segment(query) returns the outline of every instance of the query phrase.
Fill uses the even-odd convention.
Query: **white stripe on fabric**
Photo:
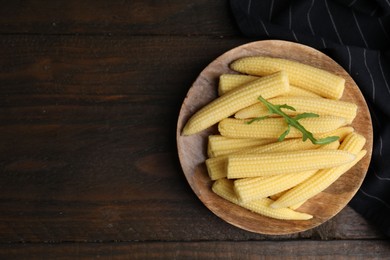
[[[390,40],[390,37],[385,28],[383,24],[381,19],[379,18],[378,17],[378,21],[382,30],[384,33],[387,39]]]
[[[292,29],[292,5],[290,2],[289,9],[289,30],[291,30],[291,32],[296,42],[300,42],[299,41],[295,33]]]
[[[263,28],[267,36],[270,36],[264,23],[262,20],[258,20],[260,21]]]
[[[340,35],[338,31],[332,15],[329,8],[327,0],[324,0],[326,8],[332,23],[334,29],[339,40],[340,44],[343,44],[343,42]]]
[[[249,16],[250,12],[251,4],[252,0],[249,0],[247,9],[247,13]]]
[[[327,48],[326,43],[323,37],[321,37],[321,40],[323,44],[324,48]]]
[[[273,11],[274,1],[274,0],[271,1],[271,2],[269,14],[269,21],[271,21]]]
[[[358,0],[353,0],[349,5],[348,3],[348,7],[350,7],[354,5],[357,1]]]
[[[312,25],[310,17],[310,13],[313,7],[314,3],[315,0],[312,0],[311,4],[307,13],[307,19],[309,27],[311,31],[312,35],[315,35]]]
[[[350,46],[346,46],[346,47],[348,54],[348,70],[349,74],[351,74],[351,70],[352,58],[351,53],[349,47]]]
[[[390,181],[390,178],[382,177],[378,175],[377,174],[374,170],[374,176],[375,174],[376,178],[380,179],[378,180]]]
[[[370,16],[375,16],[373,15],[377,12],[378,8],[378,5],[370,14]]]
[[[378,61],[380,70],[385,83],[385,85],[387,89],[389,94],[390,94],[390,89],[386,78],[382,67],[381,60],[381,53],[382,52],[378,51]]]
[[[363,51],[364,63],[371,80],[372,90],[373,88],[372,96],[374,104],[375,102],[375,85],[373,77],[371,72],[367,64],[366,49],[363,49]]]
[[[294,31],[292,29],[292,32],[293,36],[296,41],[296,42],[300,42],[299,41]]]
[[[362,39],[366,47],[368,47],[368,45],[363,33],[357,19],[355,12],[352,10],[353,17],[358,29]]]
[[[390,205],[388,204],[383,200],[373,195],[368,194],[368,193],[361,189],[359,191],[363,193],[366,196],[370,198],[372,198],[379,201],[380,202],[386,207],[390,209]]]

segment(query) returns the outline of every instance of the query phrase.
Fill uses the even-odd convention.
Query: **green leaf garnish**
[[[283,134],[279,136],[278,141],[283,141],[285,138],[289,133],[291,128],[290,129],[290,125],[289,124],[287,130],[283,133],[281,133]]]
[[[286,104],[282,104],[284,105],[279,105],[278,104],[279,108],[285,108],[293,111],[297,111],[296,110],[295,108],[290,106]]]
[[[294,117],[295,120],[299,120],[304,118],[308,118],[319,117],[319,115],[318,114],[310,113],[301,113],[303,114],[299,114]]]
[[[328,144],[335,141],[340,138],[337,136],[332,136],[320,139],[316,139],[311,132],[308,131],[297,121],[304,118],[320,117],[318,114],[310,113],[305,113],[299,114],[294,117],[290,117],[281,110],[283,108],[291,110],[296,111],[294,108],[286,104],[280,105],[275,105],[270,103],[266,100],[263,97],[259,96],[259,100],[265,105],[271,114],[276,114],[282,116],[285,120],[288,126],[287,130],[281,134],[277,141],[283,141],[290,131],[291,126],[302,132],[302,140],[305,141],[308,139],[314,144],[325,145],[323,144]],[[255,118],[247,122],[247,124],[251,124],[251,123],[265,119],[269,117],[269,115]]]

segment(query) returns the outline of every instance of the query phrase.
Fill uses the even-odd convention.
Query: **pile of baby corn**
[[[214,181],[212,189],[218,195],[240,206],[268,217],[279,219],[307,220],[314,216],[298,211],[301,205],[328,187],[364,157],[367,150],[363,150],[366,140],[363,136],[355,132],[351,124],[357,114],[357,106],[352,103],[341,101],[345,86],[345,79],[327,71],[293,61],[276,58],[255,56],[241,58],[229,64],[231,69],[242,74],[222,74],[219,80],[219,97],[208,104],[193,115],[183,129],[183,135],[195,134],[217,123],[220,135],[209,135],[208,146],[208,157],[206,164],[210,178]],[[278,141],[278,137],[286,130],[287,124],[283,118],[275,116],[248,124],[250,119],[268,115],[269,112],[265,105],[258,100],[259,95],[272,104],[287,104],[296,110],[282,110],[291,117],[301,113],[316,113],[320,117],[304,118],[298,121],[317,138],[324,138],[330,136],[338,136],[339,140],[325,145],[314,144],[309,140],[303,141],[301,132],[293,127],[283,141]]]

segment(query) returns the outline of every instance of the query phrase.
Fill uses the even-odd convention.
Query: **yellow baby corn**
[[[229,66],[235,71],[251,75],[262,76],[274,73],[281,70],[285,71],[288,73],[290,84],[306,89],[327,98],[334,99],[340,99],[343,93],[345,86],[345,79],[327,71],[301,63],[289,60],[277,58],[256,56],[257,57],[247,57],[236,60]]]
[[[336,141],[326,145],[318,145],[314,144],[307,139],[304,143],[301,138],[295,138],[291,139],[284,140],[280,142],[275,142],[268,144],[246,149],[246,153],[250,154],[251,153],[255,154],[269,152],[281,152],[302,150],[315,149],[319,148],[330,149],[337,149],[341,142]],[[339,140],[343,140],[347,134],[353,132],[353,127],[342,127],[333,131],[323,134],[318,135],[317,139],[325,138],[331,136],[338,136]]]
[[[282,174],[266,177],[261,177],[245,178],[239,179],[234,182],[235,191],[242,202],[245,202],[269,196],[282,192],[295,186],[311,176],[318,171],[316,170],[312,170],[299,173]],[[329,144],[319,146],[319,149],[323,149],[334,150],[338,149],[340,143],[336,141]]]
[[[315,148],[324,149],[336,149],[340,145],[340,141],[336,141],[329,144],[323,145],[315,145],[308,141],[304,142],[300,139],[290,139],[279,142],[275,142],[270,144],[257,146],[255,147],[229,153],[228,154],[238,153],[243,154],[258,154],[268,152],[283,152],[300,150],[317,149]],[[227,170],[226,166],[227,162],[227,156],[217,156],[219,157],[211,158],[206,160],[206,165],[211,179],[214,180],[228,176],[227,175]],[[342,127],[333,131],[323,134],[319,135],[318,138],[324,138],[330,136],[339,136],[341,142],[349,134],[355,130],[351,127]],[[257,140],[256,138],[251,140]]]
[[[318,170],[313,170],[300,173],[283,174],[266,177],[262,177],[244,178],[237,180],[234,183],[235,189],[238,196],[243,201],[248,201],[252,198],[266,197],[270,196],[273,200],[272,196],[278,195],[277,198],[281,196],[282,192],[296,185],[309,177],[314,174]],[[322,145],[317,149],[337,150],[340,144],[339,140],[326,145]]]
[[[225,178],[223,178],[214,182],[212,188],[213,192],[220,196],[221,197],[235,204],[239,205],[240,202],[239,201],[235,193],[234,192],[233,185],[233,181],[229,180]]]
[[[276,141],[275,139],[256,139],[234,138],[230,138],[219,135],[210,135],[208,138],[208,157],[214,157],[218,156],[232,153],[241,150],[241,149],[256,146],[267,144]]]
[[[347,151],[354,154],[357,154],[363,147],[365,145],[366,139],[365,137],[355,132],[354,132],[347,135],[344,140],[341,144],[339,148],[341,150]]]
[[[243,203],[239,201],[234,191],[233,186],[233,181],[225,179],[220,179],[215,181],[212,187],[213,192],[225,199],[235,204],[254,212],[271,218],[289,220],[307,220],[312,218],[312,216],[308,214],[295,211],[291,209],[287,208],[273,209],[268,206],[273,203],[273,200],[266,198],[254,201],[247,203]]]
[[[271,199],[275,201],[276,200],[280,197],[281,197],[283,193],[288,192],[286,191],[282,192],[281,192],[273,195],[269,197]],[[295,210],[297,209],[304,204],[307,200],[303,201],[289,207],[291,209]]]
[[[277,97],[269,100],[270,103],[277,105],[281,105],[286,104],[295,108],[296,111],[285,109],[283,110],[286,114],[291,115],[296,115],[302,113],[308,112],[313,113],[320,115],[329,115],[341,117],[345,118],[348,124],[352,123],[353,119],[356,117],[357,109],[357,105],[353,103],[337,100],[333,100],[324,98],[302,97]],[[264,116],[269,114],[269,112],[265,105],[259,102],[252,105],[239,111],[235,114],[235,118],[243,119],[259,117]]]
[[[228,151],[227,150],[227,154],[209,158],[205,161],[208,173],[211,180],[215,180],[226,177],[227,175],[227,155],[232,154],[244,154],[248,152],[246,151],[251,151],[251,149],[240,149],[242,150]],[[250,139],[253,140],[258,140],[256,139]],[[262,147],[261,145],[258,147]]]
[[[324,149],[333,150],[337,149],[340,144],[339,141],[335,141],[329,144],[323,145],[314,145],[308,141],[304,142],[300,139],[290,139],[275,143],[271,145],[264,145],[253,148],[246,149],[233,152],[227,154],[258,154],[266,152],[282,152],[302,150],[315,149],[319,147],[319,149]],[[227,177],[227,156],[226,155],[222,156],[218,156],[213,158],[206,159],[206,166],[211,180],[215,180],[220,178]]]
[[[323,169],[319,171],[315,174],[306,180],[285,193],[278,199],[272,204],[272,207],[288,207],[295,204],[308,199],[316,195],[331,185],[335,181],[344,173],[354,166],[358,162],[363,158],[367,151],[360,149],[362,149],[366,141],[364,137],[356,133],[350,133],[345,139],[339,148],[352,154],[356,154],[356,158],[351,162],[340,166],[327,169]]]
[[[239,74],[222,74],[219,79],[218,93],[220,96],[235,88],[244,84],[246,84],[259,78],[260,77],[247,75]],[[299,96],[318,97],[320,98],[321,96],[316,94],[312,92],[292,85],[290,85],[290,90],[282,95],[285,96]]]
[[[298,203],[288,207],[289,208],[293,210],[296,210],[306,202],[307,200],[303,201],[302,201]]]
[[[327,169],[323,169],[319,171],[304,181],[285,193],[270,206],[276,208],[290,207],[291,206],[311,198],[327,188],[334,182],[343,174],[350,169],[356,164],[363,158],[367,151],[363,150],[358,153],[353,161],[346,164],[340,166]]]
[[[246,151],[247,154],[256,154],[268,152],[280,152],[295,151],[302,150],[315,149],[319,147],[319,145],[316,145],[311,142],[307,140],[307,141],[303,142],[301,138],[295,138],[293,139],[286,139],[282,141],[254,147],[248,148]]]
[[[316,149],[314,150],[307,150],[291,152],[278,152],[266,154],[233,154],[228,156],[227,165],[227,178],[232,179],[250,177],[275,175],[280,174],[294,173],[311,170],[335,167],[353,161],[356,156],[348,152],[340,150],[332,150]]]
[[[220,121],[218,128],[221,135],[233,138],[278,138],[287,128],[287,124],[283,118],[269,118],[249,124],[247,124],[248,120],[243,120],[237,119],[227,118]],[[334,130],[346,124],[346,120],[344,118],[332,116],[322,116],[315,118],[304,118],[298,121],[309,131],[314,134],[329,132]],[[296,129],[292,127],[290,132],[287,136],[287,138],[302,137],[302,133]]]
[[[211,180],[215,180],[226,177],[227,175],[227,156],[220,156],[218,157],[210,158],[205,161],[206,166],[208,173],[209,176]]]
[[[246,75],[236,74],[222,74],[219,78],[218,93],[220,96],[235,88],[253,81],[257,79],[259,79],[259,77]]]
[[[318,171],[316,170],[311,170],[298,173],[282,174],[266,177],[262,177],[244,178],[234,181],[234,185],[235,191],[240,201],[244,203],[258,199],[264,198],[291,188],[295,186],[308,178]]]
[[[285,191],[284,192],[280,192],[269,196],[269,198],[273,200],[277,200]]]
[[[257,99],[260,95],[266,98],[271,98],[286,92],[289,90],[289,86],[287,74],[282,71],[266,77],[261,78],[252,82],[247,85],[237,88],[214,100],[202,108],[191,117],[183,129],[183,135],[189,135],[197,133],[209,127],[223,119],[233,114],[237,111],[243,108],[258,102]]]
[[[290,91],[289,91],[281,96],[301,96],[317,98],[321,98],[321,96],[310,91],[290,84]]]
[[[208,150],[208,155],[210,158],[214,157],[218,157],[228,155],[237,153],[244,152],[248,150],[254,149],[254,148],[263,146],[264,145],[261,145],[257,146],[250,146],[241,148],[237,148],[226,150]],[[258,140],[256,139],[251,139],[254,140]],[[265,138],[264,140],[266,140]]]
[[[332,131],[321,134],[314,134],[315,138],[319,139],[324,138],[330,136],[338,136],[340,142],[344,140],[350,133],[354,132],[354,128],[350,126],[345,126],[336,129]]]
[[[324,145],[322,145],[318,148],[320,149],[331,150],[337,150],[339,148],[340,144],[340,143],[338,140]]]

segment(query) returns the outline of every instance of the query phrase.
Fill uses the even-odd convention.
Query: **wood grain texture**
[[[106,259],[190,259],[268,259],[282,258],[289,260],[305,258],[306,259],[382,259],[390,254],[390,247],[388,241],[379,240],[357,241],[350,240],[336,241],[294,240],[296,241],[280,241],[276,242],[264,241],[222,241],[188,242],[165,242],[101,243],[35,244],[26,244],[0,245],[0,257],[8,259],[40,259],[44,258],[57,259],[89,259],[93,258]]]
[[[112,1],[108,2],[103,0],[71,1],[51,1],[47,2],[37,1],[8,1],[0,0],[0,33],[7,34],[115,34],[138,35],[214,35],[219,36],[240,35],[231,15],[228,1],[224,0],[210,1],[204,0],[192,1],[188,0],[176,1],[155,1],[151,0],[137,1]]]
[[[83,37],[5,36],[1,42],[0,80],[2,100],[0,117],[1,155],[0,193],[1,193],[1,242],[20,241],[126,240],[177,239],[171,233],[178,228],[175,223],[180,218],[181,210],[175,211],[176,206],[182,207],[189,198],[188,187],[178,165],[174,135],[177,116],[182,98],[195,77],[191,70],[198,70],[208,62],[209,56],[217,56],[223,49],[227,50],[242,40],[233,40],[222,44],[220,39],[204,37],[193,39],[185,37],[136,37],[129,39],[122,37]],[[159,214],[154,214],[156,205],[169,206]],[[190,211],[184,218],[196,216],[190,206]],[[206,53],[199,55],[202,46],[208,46]],[[5,50],[9,42],[13,42],[14,48]],[[150,218],[143,219],[144,212],[150,212]],[[180,237],[193,237],[189,234],[181,233]],[[134,71],[133,77],[128,75],[128,71]],[[173,64],[167,58],[177,59]],[[163,220],[171,219],[169,225]],[[120,59],[112,58],[122,54]],[[167,204],[160,205],[165,199]],[[47,64],[42,61],[52,61]]]
[[[86,99],[85,95],[109,95],[118,100],[111,100],[111,103],[120,101],[120,95],[130,94],[151,95],[179,95],[184,96],[200,71],[210,62],[210,58],[214,59],[224,52],[248,41],[241,38],[234,38],[227,40],[206,36],[193,37],[163,36],[154,37],[138,36],[127,37],[122,36],[31,36],[8,35],[0,37],[0,75],[1,83],[0,94],[12,99],[1,99],[2,104],[9,106],[27,99],[31,100],[33,94],[39,94],[42,100],[44,94],[50,95],[51,103],[60,105],[73,97],[73,102]],[[96,103],[100,101],[89,100]]]
[[[249,43],[230,50],[211,62],[201,73],[190,89],[184,101],[180,112],[176,134],[180,161],[185,175],[191,187],[202,202],[215,214],[227,222],[249,231],[265,234],[279,235],[300,232],[318,226],[334,216],[349,202],[360,186],[366,174],[371,157],[373,138],[371,119],[367,105],[357,85],[344,69],[334,61],[324,54],[312,48],[299,44],[284,41],[270,40]],[[312,219],[304,221],[290,221],[268,218],[250,211],[226,201],[211,191],[212,182],[208,176],[204,162],[207,158],[207,137],[211,134],[217,134],[215,125],[199,133],[189,136],[182,136],[182,129],[189,118],[199,109],[217,97],[218,77],[224,73],[234,73],[229,69],[229,64],[238,58],[257,55],[289,59],[327,70],[341,76],[346,80],[344,93],[341,100],[356,103],[359,111],[352,125],[356,131],[364,136],[367,140],[364,148],[367,152],[366,156],[354,167],[343,175],[328,188],[306,202],[299,210],[314,216]]]

